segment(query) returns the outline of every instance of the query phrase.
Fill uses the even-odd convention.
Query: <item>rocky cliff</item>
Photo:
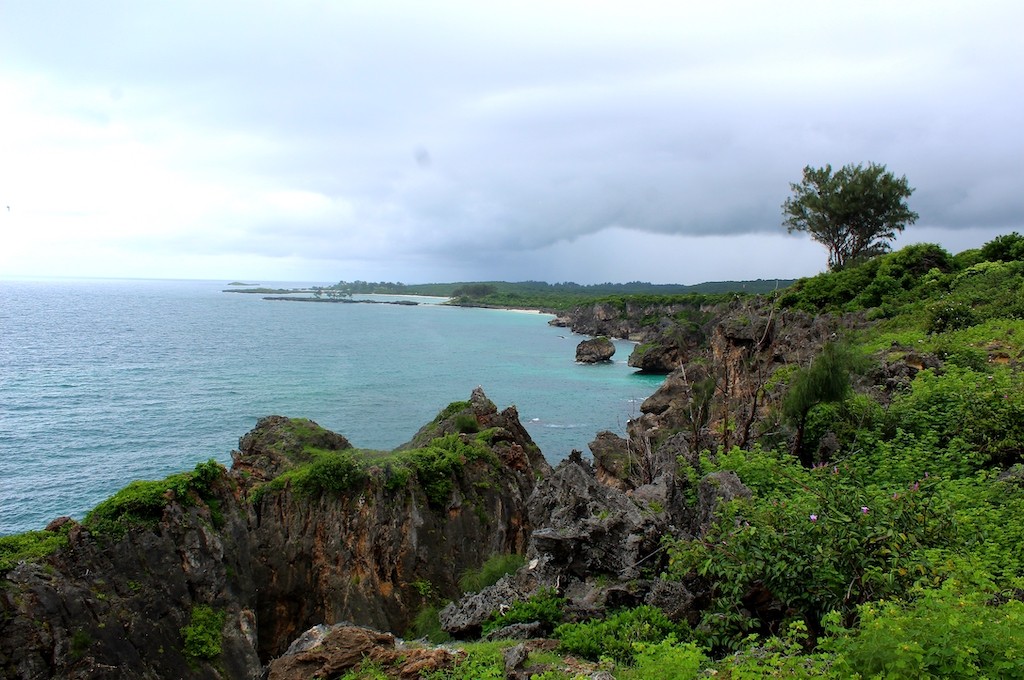
[[[269,417],[242,438],[230,472],[212,463],[161,482],[136,482],[100,506],[82,522],[56,522],[50,532],[60,546],[49,555],[25,560],[6,573],[0,592],[0,676],[7,678],[257,678],[270,660],[284,653],[295,638],[315,625],[344,621],[402,633],[428,597],[458,597],[457,576],[496,553],[523,552],[531,530],[526,504],[539,475],[549,469],[512,408],[499,412],[478,388],[469,401],[452,404],[399,453],[355,451],[345,438],[304,420]]]

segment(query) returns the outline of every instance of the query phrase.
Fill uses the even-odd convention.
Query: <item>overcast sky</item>
[[[538,2],[15,2],[0,0],[0,276],[102,276],[324,281],[364,279],[415,282],[468,280],[629,281],[677,282],[806,276],[825,268],[827,252],[804,236],[786,236],[779,209],[805,165],[881,162],[916,189],[908,204],[921,215],[900,242],[933,241],[959,252],[1024,224],[1024,2]]]

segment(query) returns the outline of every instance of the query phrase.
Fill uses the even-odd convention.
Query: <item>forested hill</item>
[[[562,309],[591,300],[609,296],[640,295],[679,295],[696,294],[713,295],[731,293],[765,294],[785,288],[793,283],[792,279],[760,279],[749,281],[718,281],[692,285],[670,284],[655,284],[647,282],[611,283],[585,285],[569,282],[551,284],[540,281],[508,282],[499,281],[420,284],[410,285],[390,282],[342,281],[326,290],[339,292],[344,295],[353,294],[398,294],[452,297],[464,303]]]

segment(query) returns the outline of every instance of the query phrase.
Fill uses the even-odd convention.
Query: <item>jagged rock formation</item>
[[[581,341],[576,348],[576,361],[582,363],[596,363],[610,360],[616,351],[613,343],[606,337],[602,336],[597,338]]]
[[[470,400],[445,409],[419,441],[479,452],[475,459],[463,458],[450,473],[410,468],[411,460],[384,456],[350,488],[312,490],[308,475],[302,484],[303,466],[318,455],[343,456],[351,447],[345,438],[309,422],[270,416],[241,439],[231,473],[221,472],[203,497],[168,490],[154,518],[123,533],[92,533],[87,526],[71,522],[67,548],[10,570],[0,591],[0,678],[256,678],[266,663],[286,652],[292,640],[314,625],[346,620],[380,629],[403,631],[424,601],[423,583],[443,598],[458,595],[457,576],[494,553],[523,552],[531,530],[525,504],[547,464],[511,408],[500,413],[479,389]],[[185,631],[197,607],[206,605],[222,617],[218,671],[201,657],[187,658],[183,653]],[[479,434],[457,432],[468,418],[479,425]]]

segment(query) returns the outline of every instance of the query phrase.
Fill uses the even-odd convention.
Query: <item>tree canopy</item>
[[[883,166],[868,162],[867,166],[849,164],[833,173],[830,164],[818,169],[808,166],[803,169],[803,182],[790,185],[794,194],[783,203],[784,222],[790,233],[802,230],[829,249],[829,269],[838,270],[853,262],[882,254],[890,250],[890,241],[909,224],[916,222],[919,215],[909,209],[904,200],[914,193],[905,176],[897,178]]]

